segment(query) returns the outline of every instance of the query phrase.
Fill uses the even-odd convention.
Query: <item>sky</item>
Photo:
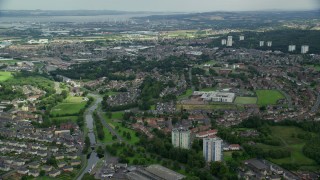
[[[218,11],[246,11],[269,10],[309,10],[320,9],[320,0],[0,0],[0,9],[5,10],[33,10],[37,9],[46,10],[112,10],[135,11],[159,11],[182,12],[195,12]]]

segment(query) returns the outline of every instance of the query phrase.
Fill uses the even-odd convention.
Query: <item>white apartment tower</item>
[[[228,36],[227,41],[227,46],[231,47],[233,43],[233,41],[232,36]]]
[[[177,128],[172,130],[172,143],[174,147],[176,147],[184,149],[190,149],[191,145],[191,131],[187,129],[181,128]]]
[[[296,45],[289,45],[288,50],[290,52],[292,52],[296,50]]]
[[[259,43],[260,47],[263,47],[264,45],[264,41],[260,41]]]
[[[219,137],[215,137],[213,138],[207,138],[203,139],[203,155],[207,163],[208,162],[222,161],[222,139],[218,138]]]
[[[304,54],[308,53],[309,49],[309,46],[307,45],[302,45],[301,48],[301,53]]]
[[[239,40],[242,41],[246,38],[242,35],[240,37],[239,35]]]
[[[267,44],[268,47],[272,47],[272,41],[268,41]]]
[[[226,39],[222,39],[221,41],[221,45],[226,45],[227,44],[227,40]]]

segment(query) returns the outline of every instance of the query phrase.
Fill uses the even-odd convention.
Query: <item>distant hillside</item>
[[[131,12],[123,11],[103,10],[72,10],[58,11],[52,10],[48,11],[42,10],[0,10],[0,17],[19,17],[23,16],[26,17],[31,16],[29,17],[36,16],[89,16],[108,15],[116,15],[135,14],[150,14],[152,13],[144,12]]]

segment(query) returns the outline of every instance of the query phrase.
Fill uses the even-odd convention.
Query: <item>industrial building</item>
[[[151,165],[144,169],[136,169],[126,174],[126,177],[130,180],[180,180],[185,178],[185,176],[169,169],[164,167],[160,165]]]
[[[217,137],[213,137],[211,138],[207,138],[203,139],[203,155],[207,163],[208,162],[222,161],[222,139]]]

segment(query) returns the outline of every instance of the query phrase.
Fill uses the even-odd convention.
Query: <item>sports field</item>
[[[284,95],[277,90],[256,90],[256,92],[258,99],[258,105],[263,106],[269,105],[273,105],[277,104],[277,101],[285,98]]]
[[[0,71],[0,82],[6,81],[7,80],[13,77],[11,72],[8,72]]]
[[[236,97],[235,102],[233,103],[238,104],[244,104],[242,105],[251,104],[256,104],[257,102],[257,98],[255,97]]]

